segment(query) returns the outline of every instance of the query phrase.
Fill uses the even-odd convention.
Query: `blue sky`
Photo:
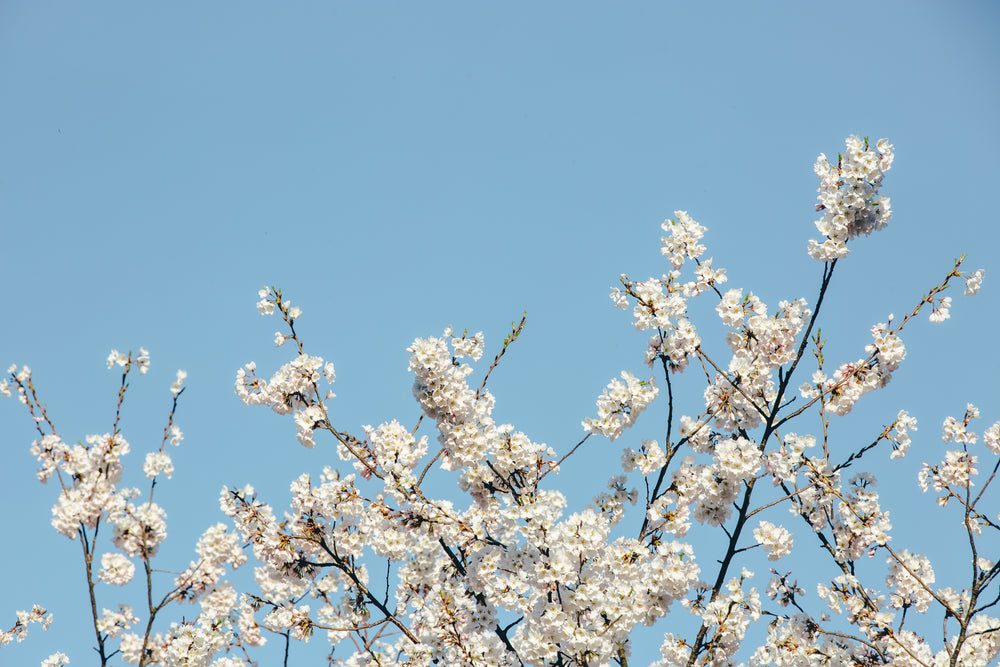
[[[253,305],[262,284],[278,285],[305,313],[298,328],[310,350],[337,364],[335,415],[343,428],[417,418],[405,349],[415,336],[439,335],[445,326],[485,332],[489,356],[525,310],[528,327],[492,380],[498,417],[562,452],[575,443],[601,389],[625,367],[641,373],[644,339],[607,298],[620,273],[643,279],[663,273],[659,223],[682,208],[707,228],[708,255],[729,272],[729,286],[752,290],[773,307],[779,299],[814,298],[821,268],[804,251],[816,232],[814,157],[836,154],[850,133],[891,139],[897,159],[884,184],[895,213],[888,230],[852,244],[852,255],[839,265],[822,323],[835,362],[858,359],[873,324],[908,309],[966,252],[970,269],[986,268],[986,285],[975,301],[956,297],[951,322],[931,326],[923,317],[903,336],[910,354],[889,388],[843,422],[845,442],[862,441],[904,407],[921,420],[910,458],[883,477],[883,492],[896,494],[896,527],[935,548],[921,521],[936,510],[930,497],[913,498],[919,463],[941,458],[940,423],[974,401],[983,411],[982,429],[1000,418],[995,340],[999,236],[993,197],[1000,174],[999,8],[990,2],[666,3],[300,3],[68,3],[10,1],[0,7],[0,238],[9,291],[0,338],[0,365],[29,364],[61,435],[68,441],[111,430],[118,380],[103,364],[110,348],[150,350],[153,370],[133,382],[124,412],[124,434],[137,452],[159,445],[176,369],[190,373],[177,418],[187,440],[173,452],[177,473],[156,490],[170,518],[160,567],[184,568],[202,529],[221,519],[216,500],[222,486],[252,483],[281,509],[294,476],[336,462],[330,446],[306,452],[295,441],[291,421],[239,404],[232,390],[236,369],[252,359],[268,374],[292,353],[272,348],[278,321],[261,319]],[[8,534],[0,558],[0,623],[37,601],[57,614],[53,629],[0,652],[0,664],[35,664],[58,647],[78,665],[90,661],[80,549],[48,526],[54,491],[35,482],[30,419],[15,401],[0,402],[4,452],[0,483]],[[559,483],[581,487],[576,503],[599,491],[623,447],[660,433],[665,407],[655,404],[628,441],[592,442]],[[720,346],[722,333],[710,311],[700,334]],[[686,388],[693,413],[702,387],[692,375]]]

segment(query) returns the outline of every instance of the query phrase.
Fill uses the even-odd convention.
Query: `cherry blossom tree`
[[[248,485],[222,489],[219,505],[230,522],[211,525],[196,545],[196,558],[162,590],[152,565],[166,533],[164,511],[154,501],[156,484],[174,472],[167,445],[183,439],[174,419],[186,374],[179,370],[160,447],[145,456],[146,491],[120,486],[128,443],[118,428],[71,446],[60,435],[37,393],[30,368],[13,366],[0,391],[25,403],[37,426],[38,478],[59,483],[52,527],[82,547],[99,664],[229,666],[252,664],[255,649],[272,640],[283,645],[286,666],[295,641],[327,641],[334,665],[630,665],[641,626],[660,631],[658,665],[988,665],[1000,654],[998,565],[990,558],[986,539],[1000,529],[986,494],[1000,468],[1000,420],[979,432],[974,404],[943,423],[944,459],[924,465],[915,485],[933,494],[967,537],[950,562],[936,563],[896,542],[875,475],[860,468],[879,453],[894,461],[907,455],[917,420],[901,410],[866,442],[842,442],[831,435],[831,424],[868,395],[886,386],[907,355],[901,334],[923,310],[932,323],[947,320],[953,303],[946,291],[960,281],[967,296],[977,293],[985,272],[964,270],[962,257],[901,318],[888,314],[857,359],[832,365],[825,358],[820,315],[832,277],[855,239],[883,229],[891,219],[890,201],[880,190],[894,157],[890,143],[850,137],[837,160],[818,157],[820,239],[809,241],[808,254],[820,263],[819,287],[811,303],[802,297],[769,307],[748,289],[726,288],[727,272],[705,256],[704,228],[683,210],[663,224],[667,273],[641,282],[622,275],[610,298],[650,337],[644,353],[650,376],[624,371],[602,391],[576,445],[560,452],[505,423],[496,423],[489,379],[527,324],[516,321],[483,371],[485,336],[447,328],[442,335],[415,339],[407,349],[421,416],[413,425],[394,420],[359,430],[332,417],[334,365],[308,348],[296,325],[302,312],[275,286],[261,289],[257,309],[284,322],[274,341],[292,357],[265,380],[252,361],[236,373],[238,399],[291,418],[299,444],[311,449],[326,440],[337,453],[318,479],[305,473],[292,482],[293,505],[281,516]],[[664,438],[631,443],[588,507],[570,512],[559,468],[591,438],[620,439],[657,400]],[[731,356],[709,354],[688,305],[697,297],[713,301]],[[753,573],[748,564],[805,552],[838,574],[824,579],[817,568]],[[145,609],[104,609],[98,584],[145,587]],[[121,412],[132,372],[144,373],[151,360],[143,349],[139,355],[111,353],[106,362],[123,373],[116,414]],[[0,644],[24,639],[32,622],[47,628],[52,616],[36,605],[0,636]],[[180,602],[198,602],[198,617],[165,624],[165,609]],[[430,471],[453,478],[457,492],[437,498],[425,484]],[[961,589],[937,586],[934,566],[965,573]],[[255,563],[252,587],[226,578],[251,555]],[[699,411],[681,415],[681,397],[698,397]],[[66,655],[55,652],[43,665],[66,665]]]

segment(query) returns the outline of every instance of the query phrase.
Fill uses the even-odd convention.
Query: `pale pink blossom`
[[[967,296],[974,295],[979,291],[985,274],[983,268],[965,276],[965,286],[964,295]]]
[[[113,552],[109,552],[101,555],[101,568],[98,572],[98,577],[107,584],[118,586],[124,586],[132,580],[135,572],[135,564],[122,554]]]
[[[768,553],[768,560],[777,560],[791,552],[793,544],[793,538],[790,532],[783,527],[779,526],[767,521],[760,521],[758,527],[754,529],[753,534],[756,541],[763,546]]]

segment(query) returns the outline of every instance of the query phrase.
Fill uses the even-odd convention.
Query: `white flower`
[[[975,295],[980,289],[985,273],[984,269],[979,269],[965,278],[965,286],[964,295],[966,296]]]
[[[143,468],[145,476],[149,479],[153,479],[161,473],[165,474],[169,479],[172,475],[174,469],[170,455],[165,452],[147,452]]]
[[[656,440],[643,440],[641,451],[637,452],[629,448],[625,449],[622,456],[623,464],[623,468],[626,472],[630,472],[638,468],[643,475],[647,475],[663,467],[666,463],[666,457],[664,452]]]
[[[41,624],[44,630],[48,629],[52,621],[52,614],[49,614],[46,609],[36,604],[30,611],[17,610],[16,615],[17,621],[13,627],[7,631],[0,630],[0,648],[15,640],[21,643],[27,636],[29,623],[37,623]]]
[[[940,323],[950,318],[951,297],[944,297],[938,302],[932,302],[932,311],[929,317],[929,321],[935,323]]]
[[[620,436],[624,429],[632,425],[641,413],[657,395],[658,389],[653,378],[642,382],[629,371],[622,371],[620,380],[616,379],[612,380],[597,401],[598,417],[585,419],[582,423],[585,430],[607,436],[611,441]]]
[[[768,560],[777,560],[790,553],[793,545],[793,538],[790,532],[781,526],[777,526],[767,521],[760,521],[758,528],[754,529],[753,534],[757,542],[768,550]]]
[[[295,423],[298,430],[297,438],[302,445],[308,448],[315,447],[315,441],[313,435],[313,431],[325,418],[322,408],[316,404],[303,410],[296,411],[294,418]]]
[[[269,315],[273,314],[275,307],[275,303],[269,298],[271,295],[271,291],[269,287],[266,286],[257,292],[260,300],[257,304],[257,310],[263,315]]]
[[[716,309],[720,317],[725,325],[734,328],[738,327],[742,322],[744,317],[746,302],[743,298],[743,291],[739,288],[734,288],[727,291],[720,302],[716,305]]]
[[[110,518],[114,525],[113,543],[127,554],[133,556],[144,552],[151,556],[155,556],[160,545],[166,537],[166,512],[156,504],[147,502],[137,506],[129,502],[123,511],[115,512]]]
[[[891,555],[886,559],[890,570],[886,578],[886,584],[893,592],[890,596],[890,606],[897,608],[904,608],[912,605],[916,611],[922,613],[926,612],[933,601],[933,595],[927,590],[935,580],[935,575],[928,558],[919,554],[912,554],[907,550],[903,550],[897,554],[899,561]]]
[[[662,238],[662,254],[668,257],[674,269],[680,269],[684,263],[686,259],[698,259],[706,248],[698,243],[707,229],[697,223],[684,211],[679,210],[674,213],[677,218],[676,220],[666,220],[662,225],[662,229],[671,235]]]
[[[983,436],[983,443],[989,448],[992,453],[1000,455],[1000,420],[984,431]]]
[[[176,381],[171,385],[170,390],[173,396],[177,397],[183,388],[183,381],[187,376],[187,372],[178,369],[176,377]]]
[[[944,420],[942,429],[943,433],[942,438],[944,443],[953,442],[967,444],[974,444],[978,439],[978,435],[974,432],[968,430],[968,426],[971,419],[979,418],[980,414],[979,409],[969,402],[962,422],[950,416]]]
[[[58,652],[51,655],[40,663],[40,667],[63,667],[71,662],[70,661],[67,655],[61,652]]]
[[[897,335],[889,332],[885,323],[878,323],[871,331],[875,342],[865,347],[865,351],[869,354],[877,352],[878,363],[884,371],[890,373],[896,370],[906,355],[906,350],[904,345]]]
[[[102,582],[112,585],[122,586],[130,582],[134,576],[135,571],[135,567],[134,563],[122,554],[114,552],[111,552],[101,555],[101,568],[98,572],[98,576]]]
[[[130,629],[133,624],[140,620],[133,615],[131,607],[124,605],[120,605],[118,613],[104,608],[101,617],[98,622],[98,630],[112,638],[116,637],[124,630]]]
[[[470,338],[465,334],[460,338],[452,336],[451,343],[455,359],[467,357],[471,358],[475,361],[479,361],[482,355],[484,347],[484,336],[482,332],[479,332]]]
[[[246,663],[242,660],[229,656],[223,656],[213,661],[209,667],[245,667]]]
[[[819,156],[813,168],[820,181],[817,210],[823,210],[823,217],[814,224],[826,240],[821,243],[813,239],[809,243],[809,255],[820,261],[827,262],[846,256],[849,252],[846,242],[861,235],[868,235],[885,227],[892,216],[890,199],[878,193],[885,173],[890,169],[893,160],[892,145],[885,139],[879,140],[874,148],[855,135],[846,140],[846,149],[837,166],[830,163],[823,153]]]
[[[128,358],[115,349],[112,349],[107,359],[107,366],[110,370],[115,364],[124,367]]]
[[[610,295],[615,307],[624,310],[628,309],[628,301],[627,294],[620,289],[621,288],[613,287],[611,291]]]
[[[909,415],[906,411],[902,410],[898,413],[893,432],[893,451],[890,456],[893,461],[904,457],[911,443],[910,431],[917,431],[917,420]]]
[[[140,374],[145,374],[148,370],[150,366],[150,358],[149,353],[145,348],[140,347],[140,355],[136,359],[137,364],[139,368]]]

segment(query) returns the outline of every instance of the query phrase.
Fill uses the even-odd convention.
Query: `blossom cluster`
[[[641,331],[654,329],[658,332],[650,338],[645,356],[647,365],[652,366],[657,359],[663,360],[673,372],[681,372],[686,368],[690,355],[694,354],[701,342],[695,327],[687,316],[687,300],[710,290],[717,290],[717,286],[727,281],[725,269],[712,269],[712,258],[700,259],[706,248],[700,242],[706,230],[685,211],[675,211],[676,219],[668,219],[660,227],[669,234],[661,238],[661,253],[669,258],[672,270],[658,279],[653,278],[640,282],[630,281],[624,273],[620,280],[623,288],[612,288],[611,297],[617,308],[627,309],[630,296],[634,301],[634,326]],[[681,281],[681,269],[689,259],[696,264],[694,280]]]
[[[36,392],[31,368],[12,366],[0,389],[8,397],[16,387],[19,399],[34,416],[40,436],[31,444],[31,451],[39,463],[37,478],[44,483],[55,479],[61,488],[52,510],[52,525],[62,536],[82,542],[93,611],[93,628],[102,665],[116,652],[129,664],[231,667],[238,663],[227,657],[212,660],[216,655],[240,644],[231,619],[237,604],[235,590],[223,577],[227,565],[235,569],[246,561],[241,545],[221,522],[208,529],[197,544],[198,559],[175,578],[168,592],[156,603],[151,596],[153,584],[151,563],[167,536],[166,511],[153,500],[154,484],[161,475],[168,478],[175,472],[170,455],[163,449],[167,443],[178,446],[183,436],[173,419],[187,373],[179,370],[170,391],[173,403],[159,450],[147,452],[142,468],[152,485],[145,495],[138,488],[121,486],[126,459],[133,448],[118,429],[117,418],[114,432],[88,436],[73,446],[61,439]],[[143,563],[150,603],[142,620],[129,605],[119,604],[116,610],[96,607],[97,582],[118,587],[128,586],[136,577],[136,558]],[[106,361],[109,368],[124,368],[117,410],[119,416],[128,386],[127,379],[133,367],[144,375],[150,367],[150,354],[143,348],[136,357],[113,350]],[[201,602],[201,612],[193,621],[174,622],[167,633],[150,631],[165,606],[174,601]],[[37,605],[29,612],[18,612],[18,624],[0,636],[0,644],[23,639],[29,623],[37,622],[48,628],[53,616]],[[102,524],[111,526],[110,545],[115,549],[98,554],[97,537]],[[70,662],[66,654],[58,651],[42,662],[43,667],[60,667]],[[110,642],[119,641],[118,648],[112,651]],[[134,502],[143,494],[143,502]]]
[[[16,623],[8,630],[0,630],[0,646],[6,645],[15,640],[20,642],[27,638],[29,624],[34,623],[41,625],[43,629],[47,630],[51,624],[53,617],[46,609],[36,604],[28,611],[20,610],[16,612]]]
[[[612,380],[597,401],[597,417],[582,421],[584,430],[606,436],[612,441],[620,436],[626,428],[634,424],[638,417],[655,398],[659,392],[654,379],[640,380],[628,371],[622,371],[621,380],[616,379]]]
[[[844,257],[849,253],[847,241],[883,229],[891,218],[890,199],[879,193],[885,173],[891,168],[893,161],[893,146],[885,139],[879,140],[873,148],[867,140],[854,135],[848,138],[845,152],[840,155],[836,165],[831,164],[823,153],[817,159],[814,169],[820,181],[817,211],[823,211],[823,217],[816,222],[816,227],[825,238],[823,242],[809,241],[809,255],[820,261],[828,262]]]

